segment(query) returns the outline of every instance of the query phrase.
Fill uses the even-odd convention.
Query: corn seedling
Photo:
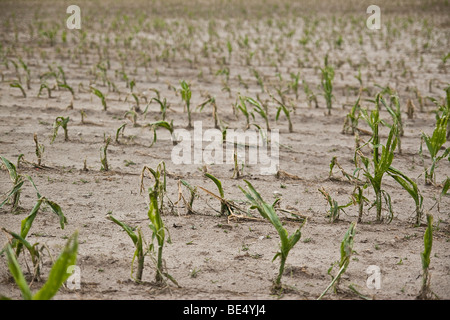
[[[217,111],[217,107],[215,97],[208,96],[208,99],[204,102],[200,104],[197,108],[200,112],[203,111],[204,107],[209,104],[212,106],[212,114],[214,121],[214,127],[217,129],[219,129],[219,121]]]
[[[1,160],[8,171],[10,176],[11,182],[14,184],[11,190],[8,194],[5,200],[0,204],[0,208],[7,202],[11,199],[12,207],[12,211],[14,211],[18,208],[21,191],[24,181],[23,177],[17,171],[16,166],[3,156],[0,156]]]
[[[21,227],[20,234],[15,233],[10,231],[4,228],[2,229],[13,237],[10,247],[16,249],[15,256],[19,256],[23,247],[25,247],[29,252],[31,256],[34,268],[33,273],[33,279],[35,278],[40,279],[40,251],[37,247],[38,243],[31,245],[26,239],[33,222],[43,203],[49,206],[53,212],[59,216],[61,229],[63,229],[67,221],[59,205],[55,203],[40,195],[31,177],[27,176],[28,179],[36,190],[38,199],[30,214],[21,222]]]
[[[86,115],[85,111],[83,110],[85,109],[81,109],[80,111],[81,119],[81,123],[83,124],[85,123],[84,119]]]
[[[30,90],[31,88],[30,84],[31,80],[30,71],[26,63],[20,58],[19,57],[19,62],[24,70],[25,71],[26,81],[27,89]]]
[[[398,127],[396,121],[391,127],[387,141],[385,145],[381,145],[378,132],[378,128],[381,121],[379,115],[379,100],[381,96],[379,93],[376,98],[376,107],[369,115],[367,110],[361,110],[363,118],[371,128],[373,133],[371,138],[366,144],[371,142],[373,150],[372,160],[362,154],[361,149],[363,147],[358,148],[356,152],[360,157],[364,165],[363,171],[364,176],[369,179],[370,183],[374,190],[376,197],[376,219],[379,223],[382,219],[381,215],[382,207],[382,195],[383,193],[389,209],[390,216],[389,221],[392,219],[392,213],[390,199],[389,195],[382,190],[382,179],[384,175],[389,169],[394,158],[394,152],[397,145]],[[379,151],[380,146],[382,148],[381,155]],[[371,165],[373,168],[373,173],[371,173]]]
[[[130,117],[129,118],[131,122],[132,120],[133,126],[134,127],[140,126],[137,123],[137,113],[135,108],[133,107],[132,109],[126,112],[125,111],[124,118]]]
[[[102,107],[103,105],[103,110],[106,111],[107,109],[106,98],[103,93],[99,90],[93,87],[90,87],[92,93],[93,93],[98,97],[101,99]]]
[[[351,134],[354,135],[357,129],[360,115],[360,95],[357,100],[353,106],[351,110],[346,116],[342,132],[344,134],[348,133],[349,129],[351,130]]]
[[[450,190],[450,178],[448,177],[443,181],[442,186],[442,190],[439,196],[439,197],[436,202],[435,205],[437,204],[438,208],[438,213],[440,210],[440,203],[443,197],[448,195],[448,191]]]
[[[298,93],[300,77],[300,73],[299,72],[296,74],[292,73],[290,74],[292,81],[289,86],[293,91],[294,91],[296,100],[298,100]]]
[[[48,39],[49,41],[50,46],[52,47],[54,46],[57,32],[58,29],[56,27],[51,29],[45,30],[40,30],[40,35]]]
[[[71,93],[72,97],[72,100],[76,99],[75,98],[75,93],[72,87],[65,83],[59,83],[58,81],[58,88],[62,88],[67,90]]]
[[[109,135],[107,139],[106,137],[104,144],[100,149],[100,153],[101,171],[109,171],[109,166],[107,158],[107,149],[111,141],[111,137]]]
[[[265,90],[264,88],[264,84],[263,79],[259,73],[256,69],[252,68],[251,71],[253,74],[256,80],[258,86],[260,86],[262,94]],[[252,59],[250,58],[254,55],[253,54],[248,58]],[[248,62],[247,64],[249,64]]]
[[[181,199],[184,203],[187,209],[187,213],[189,214],[194,213],[193,208],[193,203],[196,197],[198,197],[197,194],[197,187],[190,185],[187,181],[180,179],[178,183],[178,192],[179,196],[177,202],[174,204],[177,205]],[[181,188],[183,184],[188,190],[190,194],[189,201],[186,201]]]
[[[185,103],[186,108],[188,115],[188,128],[192,128],[191,119],[190,101],[191,99],[192,93],[189,85],[183,80],[182,82],[181,80],[181,91],[180,89],[182,99]]]
[[[315,104],[315,108],[318,108],[318,102],[316,94],[309,88],[309,86],[305,80],[302,80],[303,88],[307,98],[308,106],[311,107],[311,103],[313,100]]]
[[[44,152],[45,148],[43,144],[39,144],[38,141],[37,135],[35,132],[33,139],[34,137],[35,147],[35,153],[37,157],[37,165],[39,166],[41,165],[42,157],[42,156]]]
[[[425,169],[425,184],[434,184],[436,179],[435,174],[435,170],[437,165],[439,161],[446,157],[450,154],[450,147],[446,148],[442,154],[438,155],[439,152],[447,140],[447,127],[450,117],[450,87],[446,87],[446,103],[440,106],[441,113],[437,112],[436,115],[436,123],[435,128],[431,137],[427,133],[422,132],[421,137],[421,142],[419,152],[419,154],[423,156],[422,146],[424,140],[425,142],[431,158],[431,166],[427,169]]]
[[[166,189],[166,170],[164,162],[160,162],[157,167],[156,171],[148,167],[144,167],[141,174],[141,194],[144,188],[143,179],[146,171],[150,172],[155,180],[154,186],[149,188],[148,189],[149,201],[150,199],[148,214],[151,223],[149,226],[153,233],[152,236],[152,243],[149,248],[152,252],[154,249],[153,240],[156,238],[158,246],[157,253],[156,268],[157,270],[155,279],[157,283],[161,283],[163,280],[163,276],[170,280],[178,286],[178,284],[171,275],[164,271],[162,254],[166,236],[165,231],[166,228],[161,217],[163,206],[163,200]],[[170,242],[170,238],[166,241]]]
[[[236,150],[233,155],[234,167],[233,171],[233,175],[232,178],[237,179],[238,179],[243,175],[244,165],[245,165],[243,161],[241,165],[241,169],[239,169],[238,158]]]
[[[52,299],[66,280],[71,276],[67,271],[70,266],[76,265],[78,246],[78,232],[75,232],[68,240],[64,248],[50,270],[48,278],[44,285],[34,295],[25,279],[25,278],[15,255],[10,245],[7,243],[6,252],[8,262],[8,266],[11,273],[22,294],[23,300],[48,300]]]
[[[421,221],[423,210],[423,197],[420,192],[417,185],[414,181],[398,170],[392,167],[386,172],[395,180],[410,194],[413,199],[415,203],[416,209],[415,207],[416,215],[416,223],[415,221],[416,226],[419,226]]]
[[[250,113],[247,108],[246,101],[246,100],[243,96],[239,95],[238,100],[239,98],[240,104],[237,104],[236,102],[235,108],[243,113],[246,119],[246,129],[249,129],[250,125]]]
[[[288,109],[285,104],[277,99],[271,95],[272,99],[276,101],[278,104],[279,105],[277,109],[276,117],[276,121],[278,121],[278,120],[282,110],[288,120],[288,129],[291,134],[293,131],[293,127],[290,115],[291,110]]]
[[[275,211],[274,206],[279,200],[278,198],[271,206],[265,202],[260,195],[254,188],[250,182],[244,180],[246,183],[249,191],[244,190],[240,185],[239,187],[250,202],[252,206],[251,208],[256,208],[263,218],[268,219],[278,232],[281,241],[280,250],[275,255],[272,260],[273,261],[280,256],[280,266],[278,275],[274,283],[274,289],[278,290],[282,288],[281,284],[281,280],[284,270],[287,258],[290,251],[301,238],[301,229],[306,221],[305,219],[301,226],[293,233],[289,237],[288,231],[283,226],[278,216]]]
[[[422,277],[422,286],[418,298],[423,299],[428,299],[432,294],[430,287],[430,279],[431,277],[429,273],[430,259],[432,249],[433,239],[433,217],[431,214],[427,214],[427,228],[424,235],[424,251],[420,254],[422,265],[423,274]]]
[[[348,267],[353,251],[354,237],[356,233],[356,227],[357,223],[353,222],[350,227],[346,233],[340,246],[340,255],[341,257],[339,261],[337,261],[329,268],[328,273],[332,278],[332,280],[330,284],[325,290],[319,297],[318,300],[322,299],[322,298],[328,291],[332,286],[335,293],[336,291],[341,277]],[[335,265],[338,265],[339,269],[336,275],[333,277],[331,273]]]
[[[56,118],[53,124],[53,134],[51,142],[52,145],[57,136],[58,131],[59,127],[62,127],[64,131],[64,141],[68,141],[69,140],[68,135],[68,130],[67,126],[69,121],[70,121],[69,117],[65,118],[60,116]]]
[[[227,202],[224,197],[224,192],[221,181],[211,174],[207,173],[204,173],[205,177],[206,177],[213,181],[216,186],[218,189],[221,200],[221,205],[220,214],[223,215],[230,215],[232,214],[232,210],[230,208],[227,204]]]
[[[123,137],[124,133],[124,129],[125,130],[126,123],[122,124],[116,131],[115,140],[115,142],[119,144],[120,143],[119,140],[119,136],[121,132]]]
[[[125,102],[127,102],[129,96],[132,96],[135,101],[136,105],[133,108],[138,112],[140,112],[140,101],[138,95],[135,93],[132,92],[128,94],[125,99]]]
[[[14,81],[10,83],[10,87],[17,88],[19,88],[20,89],[22,93],[24,98],[28,97],[27,96],[25,91],[22,86],[20,82],[16,80],[14,80]]]
[[[363,195],[363,189],[367,186],[362,187],[358,185],[359,186],[355,186],[355,188],[353,192],[352,197],[354,204],[358,204],[358,222],[359,224],[362,220],[363,211],[364,207],[364,203],[370,201],[365,197]]]
[[[390,114],[394,122],[396,122],[398,127],[397,136],[398,145],[397,148],[400,154],[401,154],[401,138],[404,134],[402,119],[401,114],[401,110],[398,96],[392,95],[390,99],[391,99],[391,105],[392,103],[395,105],[395,109],[391,108],[391,106],[388,106],[385,100],[381,97],[380,96],[380,100]],[[383,121],[382,122],[382,123],[389,127],[390,127],[390,125]]]
[[[13,238],[9,241],[12,242],[12,240],[22,244],[28,251],[31,257],[32,262],[34,270],[31,272],[29,269],[28,271],[33,274],[33,278],[32,282],[35,278],[38,282],[39,281],[41,280],[40,276],[41,264],[41,257],[42,249],[45,247],[43,246],[39,249],[38,245],[40,243],[36,243],[32,245],[18,234],[4,228],[2,228],[2,232],[3,231],[11,236]]]
[[[247,97],[244,99],[255,107],[251,113],[253,118],[254,118],[254,116],[253,112],[256,112],[265,120],[266,126],[267,131],[270,131],[269,120],[268,114],[267,107],[262,105],[263,104],[253,98]]]
[[[38,96],[39,98],[41,94],[44,89],[46,89],[48,94],[48,98],[52,98],[51,95],[52,90],[56,89],[55,88],[55,86],[51,87],[50,86],[47,82],[43,82],[45,83],[41,83],[40,88],[38,92],[37,98]]]
[[[153,132],[153,140],[150,146],[151,148],[157,140],[157,136],[156,132],[158,127],[161,127],[166,129],[170,132],[172,140],[173,145],[177,145],[177,141],[174,136],[173,137],[174,131],[173,120],[169,123],[165,121],[158,121],[148,124],[148,125]]]
[[[110,214],[108,214],[107,219],[111,220],[122,228],[128,235],[132,241],[136,249],[134,253],[133,258],[131,264],[131,278],[137,282],[141,282],[143,273],[145,257],[148,252],[148,248],[146,251],[144,248],[144,242],[142,236],[142,232],[140,228],[134,228],[118,220]],[[133,276],[134,270],[134,262],[137,257],[138,266],[136,273],[136,277]],[[133,231],[137,230],[137,232]]]
[[[318,189],[322,194],[330,205],[329,216],[331,222],[335,222],[339,219],[340,213],[341,211],[345,212],[344,209],[348,207],[354,203],[351,201],[345,205],[343,205],[339,206],[338,202],[332,198],[326,190],[322,187]]]
[[[166,115],[166,113],[170,106],[167,102],[167,99],[165,98],[162,100],[161,100],[158,98],[152,98],[151,102],[153,100],[154,100],[160,105],[161,117],[162,121],[165,121]]]
[[[326,55],[325,58],[325,64],[324,68],[320,68],[322,75],[321,85],[322,85],[323,94],[325,98],[327,106],[328,111],[328,115],[331,115],[332,101],[333,97],[334,97],[332,92],[333,90],[334,68],[328,64],[328,55]]]

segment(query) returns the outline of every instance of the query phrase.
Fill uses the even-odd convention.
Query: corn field
[[[15,299],[177,299],[285,299],[289,300],[450,299],[450,93],[449,58],[450,22],[448,1],[406,0],[401,7],[392,1],[380,1],[380,29],[371,29],[367,26],[369,1],[234,1],[78,1],[80,28],[69,28],[65,1],[7,1],[0,1],[0,237],[0,297]],[[380,269],[381,285],[373,287],[369,270]],[[74,265],[79,271],[79,287],[73,288],[70,281]],[[254,131],[254,139],[239,138]]]

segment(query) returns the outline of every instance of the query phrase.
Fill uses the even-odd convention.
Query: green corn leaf
[[[17,181],[19,175],[18,174],[15,166],[7,159],[2,156],[0,158],[1,158],[3,162],[9,173],[11,181],[14,183]]]
[[[25,239],[39,210],[41,205],[44,200],[44,198],[40,198],[36,203],[29,215],[24,219],[21,222],[21,229],[20,236]],[[21,248],[21,244],[19,243],[16,250],[16,254],[19,255]]]
[[[138,236],[133,232],[133,228],[122,222],[113,217],[112,215],[108,214],[106,218],[112,221],[118,225],[123,228],[123,229],[129,236],[133,242],[136,247],[138,243]]]
[[[207,173],[205,173],[205,176],[212,180],[217,187],[220,195],[223,199],[224,197],[224,192],[221,181],[211,174]]]
[[[441,197],[447,195],[448,191],[450,188],[450,178],[447,177],[443,185],[443,188],[441,192]]]
[[[23,245],[30,253],[33,256],[35,252],[34,247],[26,240],[18,234],[4,228],[2,228],[2,230],[8,233],[13,237],[15,241],[17,241]],[[15,243],[14,241],[12,247],[14,247]]]
[[[37,188],[34,182],[31,177],[31,176],[26,175],[26,176],[33,186],[37,193],[37,197],[38,199],[42,197],[38,190],[37,189]]]
[[[273,207],[265,202],[260,195],[254,188],[250,182],[246,180],[244,180],[250,192],[247,191],[240,187],[241,190],[250,201],[257,209],[263,218],[268,219],[275,228],[280,236],[281,244],[281,253],[283,257],[286,257],[290,249],[290,243],[288,233],[284,228],[280,220]],[[291,243],[295,244],[298,240],[295,234]],[[278,255],[273,258],[275,259]]]
[[[33,300],[49,300],[56,294],[63,283],[68,279],[70,275],[67,271],[68,267],[76,264],[77,255],[78,247],[78,232],[75,232],[73,236],[69,238],[63,251],[53,265],[51,269],[47,280],[43,287],[33,296]]]
[[[158,204],[158,195],[157,191],[150,191],[149,193],[150,201],[148,213],[148,216],[151,222],[154,227],[154,233],[152,234],[156,235],[159,246],[162,246],[164,242],[165,236],[164,225],[160,215]]]
[[[19,264],[17,260],[14,252],[9,244],[6,247],[6,253],[8,261],[8,266],[11,273],[16,283],[21,291],[23,299],[25,300],[31,300],[32,298],[32,293],[26,281]]]
[[[62,211],[61,207],[56,203],[52,201],[46,199],[45,202],[46,204],[50,206],[51,210],[59,217],[61,229],[64,229],[64,227],[67,222],[67,220]]]

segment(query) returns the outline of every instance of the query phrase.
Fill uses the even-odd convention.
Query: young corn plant
[[[332,198],[326,190],[323,187],[318,189],[326,199],[330,206],[329,214],[330,222],[334,222],[338,220],[340,215],[340,211],[346,212],[343,210],[353,204],[353,201],[351,201],[345,205],[339,205],[337,201]]]
[[[253,208],[257,209],[262,217],[270,221],[277,231],[281,240],[280,249],[275,255],[272,260],[273,261],[280,256],[280,265],[278,275],[274,281],[274,291],[278,291],[282,289],[281,280],[284,271],[287,258],[290,251],[301,238],[301,229],[306,221],[305,219],[301,226],[292,234],[290,236],[287,231],[283,226],[278,216],[275,211],[274,206],[279,200],[278,198],[271,206],[265,202],[260,195],[254,188],[250,182],[244,180],[246,183],[249,191],[244,190],[240,185],[239,187],[250,202]]]
[[[150,146],[151,148],[157,140],[157,128],[159,127],[167,129],[170,132],[172,140],[173,145],[177,145],[177,141],[174,136],[174,131],[173,120],[169,123],[166,121],[164,121],[160,120],[162,121],[158,121],[148,124],[148,125],[153,132],[153,140]]]
[[[107,158],[107,150],[109,145],[111,141],[111,136],[108,136],[108,138],[105,138],[104,144],[100,149],[100,153],[101,171],[109,171],[109,166]]]
[[[45,148],[43,144],[39,144],[37,135],[35,132],[33,137],[35,144],[35,152],[37,159],[37,165],[40,166],[41,164],[42,158]]]
[[[196,197],[198,197],[197,194],[197,187],[190,185],[187,181],[180,179],[178,184],[179,194],[179,198],[177,202],[174,204],[178,204],[178,202],[182,199],[187,209],[187,213],[190,214],[194,213],[193,208],[193,203]],[[181,185],[183,185],[188,189],[190,194],[189,201],[186,201],[182,191]]]
[[[38,199],[31,212],[26,218],[21,221],[20,237],[25,240],[39,211],[42,205],[46,205],[50,208],[52,212],[56,214],[59,218],[60,225],[61,229],[64,229],[66,222],[67,224],[67,219],[62,211],[61,207],[56,203],[50,200],[45,197],[41,196],[36,187],[36,186],[30,176],[26,176],[36,190],[37,197]],[[19,242],[13,242],[13,248],[16,248],[16,256],[20,256],[19,255],[23,247],[23,243]]]
[[[137,122],[137,113],[135,108],[134,107],[126,112],[125,111],[124,118],[128,118],[133,123],[133,127],[137,127],[140,125]]]
[[[419,154],[423,157],[422,145],[424,140],[430,155],[431,159],[431,166],[425,169],[425,184],[435,184],[436,178],[435,174],[435,170],[439,161],[446,157],[450,154],[450,147],[445,148],[441,155],[437,155],[447,140],[447,127],[449,122],[450,116],[450,87],[447,87],[446,92],[446,103],[440,106],[440,112],[436,112],[436,123],[435,128],[431,137],[427,133],[422,132],[421,137],[421,142],[419,152]],[[450,162],[450,156],[449,159]]]
[[[101,91],[91,86],[90,88],[92,93],[93,93],[98,97],[101,99],[102,107],[103,105],[103,110],[106,111],[107,109],[106,97],[105,96]]]
[[[5,251],[7,256],[8,263],[8,267],[12,275],[22,294],[23,300],[50,300],[55,296],[65,281],[70,277],[70,273],[67,272],[69,266],[76,265],[78,246],[78,232],[75,232],[68,240],[64,248],[50,270],[47,280],[43,286],[34,294],[32,292],[24,276],[11,245],[7,244]],[[0,299],[7,299],[9,298],[1,296]]]
[[[68,135],[68,128],[67,126],[70,119],[69,117],[65,118],[60,116],[56,118],[53,124],[53,134],[51,142],[52,145],[55,140],[59,129],[61,127],[62,127],[64,131],[64,141],[68,142],[67,141],[69,140]]]
[[[282,110],[288,121],[288,129],[289,133],[292,133],[293,131],[293,127],[290,114],[291,114],[291,110],[287,108],[285,104],[277,99],[275,97],[271,96],[273,100],[275,100],[279,106],[278,106],[275,120],[278,121],[280,115]]]
[[[295,99],[298,100],[298,97],[299,93],[298,93],[300,77],[300,73],[299,72],[296,74],[292,73],[290,74],[292,81],[289,85],[290,88],[294,91],[295,95]]]
[[[180,89],[182,99],[185,103],[186,108],[188,115],[188,127],[189,129],[192,128],[191,119],[191,115],[190,104],[192,93],[189,85],[183,80],[182,82],[181,80],[181,91]]]
[[[25,71],[26,83],[27,89],[30,90],[31,88],[31,80],[30,69],[29,69],[27,64],[20,58],[18,59],[20,64],[24,70]]]
[[[37,98],[38,96],[39,98],[41,94],[44,89],[46,89],[47,90],[48,98],[52,98],[51,93],[55,88],[55,86],[52,86],[52,87],[46,82],[42,83],[41,82],[40,88],[38,92]]]
[[[316,94],[309,88],[309,86],[305,80],[302,80],[303,88],[307,98],[307,102],[309,107],[311,107],[311,102],[313,102],[314,100],[315,108],[318,108],[318,102]]]
[[[218,189],[221,200],[221,205],[220,214],[223,215],[231,215],[232,213],[232,211],[230,207],[228,206],[226,200],[225,202],[225,197],[224,192],[221,181],[211,174],[207,173],[206,173],[203,175],[211,180],[212,180]]]
[[[2,228],[3,231],[12,236],[10,243],[11,249],[15,249],[14,255],[18,258],[23,248],[27,249],[31,257],[34,271],[29,271],[33,276],[33,280],[35,279],[40,280],[40,276],[41,252],[44,247],[38,248],[39,242],[32,245],[26,240],[26,238],[39,211],[42,205],[46,205],[59,217],[61,229],[64,229],[67,220],[62,211],[60,206],[54,202],[40,195],[31,177],[27,176],[28,179],[36,190],[38,199],[30,214],[26,218],[21,221],[21,229],[19,234]]]
[[[166,113],[170,106],[167,102],[166,98],[165,98],[162,100],[161,100],[158,98],[152,98],[151,102],[153,100],[154,100],[160,105],[161,117],[162,121],[165,121],[166,115]]]
[[[212,106],[212,114],[214,121],[214,128],[219,129],[219,120],[217,111],[217,107],[215,97],[209,96],[208,96],[207,100],[200,104],[197,108],[200,112],[203,111],[204,107],[209,104]]]
[[[10,83],[10,87],[15,88],[19,88],[21,91],[24,98],[28,97],[27,96],[26,93],[21,84],[18,80],[15,80]]]
[[[151,223],[149,226],[152,231],[152,243],[149,248],[151,252],[155,250],[153,241],[156,237],[157,243],[157,258],[155,262],[156,266],[156,278],[155,276],[156,283],[163,283],[164,277],[168,279],[178,286],[178,284],[174,278],[164,270],[163,261],[163,250],[165,242],[166,234],[165,232],[166,228],[161,217],[163,210],[163,199],[166,192],[166,168],[164,162],[160,162],[155,170],[145,166],[142,171],[141,176],[141,189],[140,187],[141,194],[144,189],[143,179],[146,172],[150,172],[155,181],[154,186],[148,188],[149,201],[150,199],[148,214]],[[166,241],[170,243],[170,237]]]
[[[126,123],[122,124],[116,131],[115,140],[115,142],[119,144],[120,142],[119,143],[119,138],[120,134],[124,135],[124,131],[126,126]]]
[[[360,103],[360,96],[359,96],[356,102],[353,106],[349,113],[346,116],[343,127],[342,132],[344,134],[348,134],[350,128],[350,130],[351,134],[354,135],[358,128],[358,123],[360,116],[360,108],[361,110]]]
[[[270,131],[269,119],[267,107],[262,105],[260,102],[252,98],[248,97],[247,97],[244,99],[255,107],[251,113],[253,118],[254,118],[254,116],[253,112],[257,112],[263,118],[265,122],[267,131]]]
[[[423,274],[422,275],[422,286],[418,298],[421,299],[428,299],[432,296],[432,292],[430,288],[430,281],[431,277],[429,273],[430,259],[432,249],[433,239],[433,217],[431,214],[427,214],[427,228],[424,235],[424,251],[420,254],[422,265]]]
[[[363,171],[364,176],[369,180],[371,185],[374,190],[376,197],[376,220],[381,223],[382,219],[381,213],[382,211],[382,197],[384,194],[385,201],[388,206],[389,212],[389,222],[393,216],[390,197],[382,188],[382,179],[385,173],[389,170],[394,158],[394,154],[397,144],[397,135],[398,127],[396,121],[391,127],[388,138],[385,145],[381,145],[378,131],[381,120],[379,114],[379,100],[380,96],[378,93],[376,100],[376,107],[369,115],[367,110],[361,110],[363,118],[371,128],[373,133],[371,138],[367,143],[356,150],[364,166]],[[372,159],[365,157],[361,151],[361,148],[369,143],[373,146]],[[379,149],[381,146],[381,155]]]
[[[139,283],[142,282],[142,278],[144,267],[145,257],[148,253],[148,249],[144,249],[144,241],[142,236],[142,232],[140,228],[134,228],[120,221],[114,217],[110,213],[107,215],[107,219],[108,219],[121,227],[128,235],[132,241],[136,249],[134,253],[133,258],[131,264],[131,273],[130,275],[133,280]],[[134,262],[137,257],[137,263],[138,265],[135,278],[133,275],[134,271]],[[137,230],[137,232],[134,231]]]
[[[387,172],[389,176],[390,176],[400,184],[410,195],[413,199],[415,203],[415,207],[416,217],[415,225],[418,226],[420,225],[423,213],[423,197],[421,194],[416,182],[415,182],[400,171],[392,167],[391,166]]]
[[[246,119],[246,129],[249,129],[250,127],[250,113],[247,108],[246,101],[245,97],[244,97],[240,95],[239,96],[238,98],[240,102],[239,105],[237,102],[235,108],[243,113]]]
[[[30,255],[32,261],[33,269],[34,269],[31,273],[27,263],[27,266],[29,273],[33,274],[33,280],[41,281],[40,275],[41,267],[41,254],[44,247],[43,245],[41,248],[38,247],[39,243],[36,243],[32,245],[18,234],[4,228],[2,228],[2,232],[3,231],[11,236],[12,240],[9,242],[15,241],[22,244],[28,251]]]
[[[19,205],[19,201],[22,187],[25,181],[23,178],[23,176],[18,173],[16,166],[3,156],[0,156],[1,160],[8,171],[11,181],[13,184],[11,191],[8,194],[5,200],[0,204],[0,208],[10,200],[12,204],[12,210],[13,212],[17,210]]]
[[[329,269],[328,273],[332,278],[332,281],[322,294],[321,294],[317,300],[322,299],[324,295],[328,292],[331,287],[333,287],[335,293],[342,275],[348,267],[353,251],[354,238],[356,233],[356,227],[357,223],[353,222],[350,226],[343,239],[340,246],[340,260],[335,262]],[[338,264],[339,269],[336,275],[332,276],[331,273],[333,269]]]
[[[331,115],[332,104],[333,94],[333,86],[334,72],[334,68],[328,64],[328,55],[326,55],[325,58],[325,64],[324,68],[320,68],[322,75],[321,85],[322,85],[323,94],[325,98],[327,106],[328,111],[328,115]]]
[[[391,100],[391,104],[393,103],[395,107],[395,109],[393,109],[390,104],[389,106],[386,102],[383,98],[384,97],[380,97],[380,100],[390,114],[394,122],[396,122],[398,127],[397,136],[398,145],[397,148],[398,151],[401,155],[401,138],[404,134],[403,123],[402,121],[401,110],[398,96],[392,95],[390,99]],[[390,125],[383,121],[382,122],[382,123],[389,127],[390,127]]]

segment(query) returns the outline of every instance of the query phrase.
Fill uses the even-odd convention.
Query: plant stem
[[[382,203],[382,195],[381,190],[377,189],[376,191],[375,189],[376,195],[376,220],[379,222],[381,222],[382,218],[381,219]]]
[[[285,264],[287,257],[282,255],[279,269],[279,273],[276,279],[276,281],[275,283],[277,288],[279,288],[281,285],[281,279],[284,272]]]

